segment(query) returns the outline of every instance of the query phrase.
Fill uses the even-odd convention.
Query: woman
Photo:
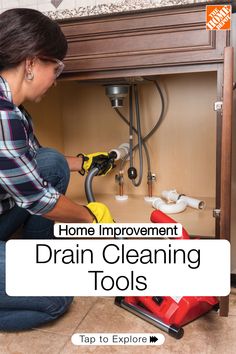
[[[52,238],[54,220],[65,222],[114,222],[106,206],[100,203],[90,203],[86,207],[73,202],[64,195],[69,182],[70,171],[78,171],[83,174],[88,171],[96,163],[105,163],[106,167],[101,173],[106,174],[112,167],[107,153],[97,153],[88,155],[80,154],[76,157],[65,157],[55,150],[41,147],[34,135],[30,117],[21,104],[26,100],[39,102],[48,89],[54,84],[64,67],[63,60],[67,51],[67,42],[58,24],[36,10],[19,8],[6,11],[0,15],[0,165],[0,330],[5,331],[23,330],[38,326],[58,317],[66,311],[72,301],[72,297],[8,297],[5,292],[5,243],[17,229],[21,228],[21,237],[32,239]]]

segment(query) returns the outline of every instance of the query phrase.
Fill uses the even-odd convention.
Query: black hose
[[[104,163],[98,166],[94,166],[88,173],[85,179],[85,192],[88,203],[93,202],[95,202],[95,198],[93,192],[92,184],[93,180],[94,177],[98,175],[100,171],[103,171],[105,167],[107,162],[104,162]],[[114,161],[117,157],[117,156],[116,152],[112,151],[108,154],[109,161],[108,159],[109,166],[115,167],[114,166]]]
[[[156,124],[155,125],[147,135],[143,138],[142,137],[142,142],[145,149],[145,143],[154,133],[159,127],[161,124],[164,118],[165,104],[163,95],[160,87],[157,81],[151,79],[145,78],[145,80],[150,81],[154,83],[159,93],[161,101],[161,104],[162,106],[160,114]],[[127,154],[122,161],[120,166],[120,170],[123,170],[124,166],[125,163],[129,155]],[[115,109],[116,111],[123,120],[128,124],[129,124],[128,120],[124,117],[118,109]],[[137,149],[138,145],[137,143],[133,148],[133,152]],[[137,131],[134,127],[134,131],[136,132],[137,135]],[[150,158],[149,156],[149,160],[150,162]],[[151,167],[149,170],[151,171]]]
[[[95,202],[95,199],[92,188],[92,182],[94,177],[98,174],[99,170],[97,167],[94,167],[87,175],[85,181],[85,192],[88,203],[93,202]]]
[[[130,163],[130,167],[133,167],[133,85],[131,85],[129,89],[129,145],[130,149],[129,151]]]
[[[141,126],[141,121],[140,117],[139,104],[138,94],[137,85],[134,85],[134,94],[135,100],[136,116],[137,124],[138,138],[139,156],[139,176],[138,181],[135,181],[133,178],[132,181],[133,185],[137,187],[141,184],[143,175],[143,162],[142,145]]]
[[[144,141],[148,140],[151,135],[158,129],[162,122],[164,118],[164,114],[165,106],[164,97],[162,93],[161,89],[157,81],[151,79],[145,78],[145,80],[153,82],[155,84],[156,88],[158,91],[160,96],[162,107],[159,118],[156,124],[148,134],[144,137]]]
[[[146,156],[148,171],[149,172],[151,172],[151,165],[149,153],[145,142],[142,137],[142,144],[144,148]],[[119,110],[118,108],[115,108],[116,113],[117,113],[124,122],[129,125],[129,122]],[[133,125],[133,131],[137,134],[138,134],[137,130]],[[127,159],[129,155],[127,155],[127,158],[125,155],[125,160]],[[134,147],[133,150],[134,152]]]

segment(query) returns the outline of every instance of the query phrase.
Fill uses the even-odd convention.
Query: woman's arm
[[[83,161],[82,156],[76,157],[71,156],[67,156],[65,157],[69,166],[69,168],[71,172],[75,171],[79,172],[82,168]]]
[[[59,199],[55,205],[52,210],[51,210],[45,214],[43,214],[43,216],[49,219],[54,220],[61,222],[84,223],[91,223],[94,221],[94,217],[90,211],[85,207],[81,205],[77,204],[69,199],[63,195],[60,195]]]

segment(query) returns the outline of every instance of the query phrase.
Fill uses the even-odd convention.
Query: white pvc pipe
[[[175,191],[177,190],[163,190],[161,194],[163,198],[164,198],[169,202],[176,202],[178,200],[179,196],[179,194]]]
[[[182,200],[186,202],[188,206],[196,209],[204,209],[205,207],[205,202],[201,200],[196,199],[191,197],[185,196],[181,196],[179,200]]]
[[[179,213],[185,210],[187,206],[187,202],[183,201],[180,200],[175,203],[170,203],[172,204],[165,203],[161,198],[157,198],[153,201],[152,205],[154,208],[159,210],[167,214],[178,213]]]
[[[170,190],[168,191],[166,190],[161,193],[162,197],[166,199],[168,202],[172,202],[183,201],[189,206],[196,209],[204,209],[205,207],[205,202],[201,200],[183,195],[178,194],[176,191],[177,190]]]
[[[124,158],[128,153],[129,155],[129,143],[125,143],[121,144],[117,149],[113,149],[109,152],[115,152],[117,156],[115,160],[119,160]]]

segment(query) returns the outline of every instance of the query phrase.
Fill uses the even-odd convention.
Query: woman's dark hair
[[[14,8],[6,11],[0,14],[0,70],[1,70],[17,66],[22,61],[29,57],[39,56],[40,55],[61,60],[65,57],[67,50],[67,41],[57,22],[44,15],[44,14],[36,10],[24,8]]]

